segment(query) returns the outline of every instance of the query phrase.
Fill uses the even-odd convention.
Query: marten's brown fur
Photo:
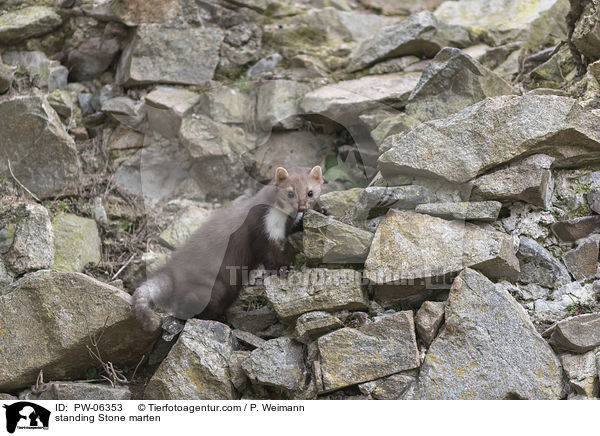
[[[213,319],[224,313],[238,295],[242,282],[242,269],[252,270],[262,264],[268,270],[276,270],[288,263],[282,248],[297,215],[314,206],[320,194],[322,179],[321,167],[314,168],[296,167],[288,169],[277,168],[274,180],[249,199],[216,212],[179,248],[175,251],[165,265],[152,277],[141,285],[134,293],[134,309],[137,317],[147,330],[157,329],[157,319],[153,314],[151,303],[175,317],[186,319],[196,316],[206,319]]]

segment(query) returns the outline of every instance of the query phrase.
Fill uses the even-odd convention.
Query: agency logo
[[[48,410],[34,403],[24,401],[2,406],[6,409],[6,428],[9,433],[14,433],[16,429],[48,429],[50,416],[51,412]]]

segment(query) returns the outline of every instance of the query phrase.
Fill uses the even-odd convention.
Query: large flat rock
[[[34,37],[43,35],[53,30],[62,24],[62,19],[53,8],[42,6],[31,6],[18,10],[16,10],[0,15],[0,44],[9,44],[19,42]]]
[[[380,224],[375,234],[369,255],[365,263],[365,274],[368,279],[377,284],[386,284],[421,279],[426,279],[456,274],[466,267],[471,267],[480,270],[490,277],[515,279],[519,273],[519,266],[512,240],[508,235],[496,231],[484,230],[477,226],[463,221],[449,221],[424,214],[404,211],[391,211]]]
[[[524,309],[506,290],[496,286],[481,274],[467,268],[455,279],[445,310],[445,326],[429,348],[419,376],[422,399],[560,399],[563,394],[563,377],[560,361],[546,342],[535,329]]]
[[[502,96],[488,98],[446,118],[427,122],[405,133],[389,136],[381,147],[387,151],[378,160],[379,168],[385,178],[401,173],[418,174],[441,177],[456,183],[463,183],[496,166],[520,156],[540,152],[562,158],[571,158],[600,150],[600,118],[585,110],[573,99],[565,97],[533,95],[528,94],[523,96]]]
[[[0,350],[0,390],[11,391],[34,384],[41,369],[46,380],[81,379],[88,368],[101,365],[90,356],[86,346],[91,346],[90,337],[101,337],[98,346],[104,361],[113,363],[115,367],[135,366],[153,343],[158,332],[150,333],[144,331],[131,310],[131,296],[123,291],[79,273],[70,273],[42,270],[27,275],[2,290],[0,297],[0,335],[2,339]]]

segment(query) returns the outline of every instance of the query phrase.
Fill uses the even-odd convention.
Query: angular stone
[[[562,320],[553,329],[549,342],[554,346],[560,349],[577,353],[585,353],[599,346],[600,346],[600,313],[587,313]]]
[[[502,204],[496,201],[481,201],[481,202],[431,203],[420,204],[416,205],[415,210],[417,212],[446,218],[450,218],[479,221],[484,222],[492,222],[497,220]]]
[[[117,82],[126,86],[138,85],[152,83],[162,83],[188,85],[202,85],[211,79],[219,60],[219,49],[223,40],[223,33],[220,29],[211,27],[175,27],[158,24],[142,24],[136,28],[132,39],[124,50],[117,71]]]
[[[535,241],[526,237],[520,237],[518,255],[521,272],[519,280],[525,283],[535,283],[550,288],[557,288],[571,281],[567,270],[558,260],[553,257],[551,253],[540,245]]]
[[[16,96],[0,102],[0,135],[3,139],[0,143],[0,177],[12,179],[8,165],[9,158],[12,170],[16,178],[32,192],[40,198],[76,194],[80,186],[80,167],[75,143],[65,130],[58,116],[45,97],[34,93],[30,95]]]
[[[556,222],[551,227],[552,230],[561,240],[571,242],[584,238],[591,234],[600,230],[600,216],[595,215],[593,216],[580,217]]]
[[[454,281],[446,307],[445,327],[429,348],[419,376],[423,399],[560,399],[563,394],[562,368],[559,360],[546,342],[535,329],[521,305],[503,289],[497,287],[480,273],[466,268]]]
[[[560,287],[551,294],[551,299],[540,298],[525,306],[530,310],[533,321],[544,323],[554,323],[562,320],[572,314],[573,308],[580,306],[590,306],[595,304],[595,293],[592,284],[582,284],[578,282],[571,282]]]
[[[569,251],[563,255],[563,262],[576,281],[589,279],[595,276],[598,268],[599,245],[600,235],[590,235],[592,236],[579,241],[577,247]]]
[[[130,400],[132,395],[128,386],[122,386],[112,387],[108,385],[104,385],[80,382],[52,382],[48,387],[48,389],[38,394],[29,393],[26,399],[39,400]]]
[[[258,348],[262,346],[267,341],[249,332],[242,330],[236,330],[231,331],[235,339],[244,345],[252,349]]]
[[[525,154],[545,153],[554,157],[569,158],[600,150],[600,131],[597,127],[600,122],[600,118],[585,110],[573,99],[565,97],[527,94],[523,96],[503,96],[488,98],[444,119],[426,122],[407,132],[388,137],[382,145],[387,151],[379,158],[378,165],[384,177],[402,173],[427,175],[441,177],[456,183],[464,183],[491,168]]]
[[[183,119],[200,100],[200,95],[190,91],[183,89],[159,86],[147,95],[145,99],[145,110],[148,117],[149,127],[163,136],[170,137],[177,137]]]
[[[450,24],[466,26],[480,32],[484,29],[502,42],[515,40],[526,41],[528,45],[533,47],[550,37],[560,40],[565,37],[566,31],[564,18],[569,11],[569,2],[565,0],[529,0],[525,3],[521,0],[461,0],[459,1],[446,1],[435,11],[435,15],[438,19]],[[551,38],[550,42],[555,42]]]
[[[417,205],[423,203],[430,203],[435,201],[435,197],[428,188],[417,185],[406,185],[408,186],[388,187],[367,187],[361,193],[355,207],[353,221],[357,223],[386,213],[390,209],[412,209]]]
[[[235,88],[226,86],[219,83],[208,91],[203,96],[206,100],[207,110],[211,118],[215,121],[222,123],[247,123],[252,117],[251,108],[253,104],[249,95]]]
[[[569,380],[569,384],[576,394],[583,395],[588,398],[596,398],[598,394],[598,374],[596,366],[596,351],[594,350],[587,353],[576,355],[566,353],[560,355],[560,357],[565,373]]]
[[[399,109],[406,105],[410,93],[419,81],[420,73],[412,72],[410,73],[401,73],[373,76],[365,76],[359,79],[343,81],[333,84],[324,86],[307,93],[302,101],[302,108],[304,112],[320,114],[342,123],[357,117],[362,112],[384,105],[389,105]]]
[[[311,342],[318,337],[337,329],[341,328],[345,325],[336,317],[326,312],[318,311],[303,313],[296,321],[295,334],[298,341],[307,344]]]
[[[243,361],[249,357],[251,353],[250,351],[240,350],[235,350],[230,354],[229,369],[232,383],[238,392],[243,392],[246,387],[248,379],[246,375],[242,369],[242,365]]]
[[[158,331],[151,333],[145,332],[131,309],[131,296],[123,291],[79,273],[67,273],[52,271],[38,271],[27,275],[3,290],[0,296],[0,334],[3,339],[3,345],[0,349],[0,388],[4,390],[14,390],[34,384],[41,368],[47,380],[83,377],[89,367],[99,365],[88,353],[86,345],[91,346],[90,337],[100,338],[98,345],[103,359],[118,368],[136,365],[143,354],[148,352],[156,338]]]
[[[7,12],[0,16],[0,44],[4,45],[8,44],[12,44],[45,34],[53,30],[62,24],[62,18],[52,8],[43,6],[31,6],[21,9]]]
[[[369,381],[418,367],[420,363],[415,336],[415,329],[412,311],[404,311],[384,316],[375,322],[356,329],[352,328],[344,328],[333,332],[319,338],[317,342],[320,358],[320,365],[321,373],[316,375],[322,377],[322,385],[325,392]]]
[[[586,198],[588,204],[593,212],[600,214],[600,191],[596,190],[591,192],[587,193]]]
[[[10,206],[4,206],[0,208],[0,253],[2,269],[8,269],[15,275],[20,275],[24,273],[39,269],[49,268],[54,261],[55,254],[54,237],[48,211],[45,207],[32,203],[17,203]],[[6,270],[4,275],[12,276]]]
[[[283,389],[289,392],[300,391],[305,385],[305,381],[308,373],[304,363],[304,358],[303,345],[290,338],[283,337],[266,341],[263,345],[252,352],[249,357],[242,362],[242,368],[252,383],[267,386]]]
[[[377,228],[365,266],[365,277],[377,284],[393,283],[397,281],[432,278],[455,274],[467,267],[475,268],[495,279],[507,278],[514,279],[519,275],[519,267],[512,240],[508,235],[499,232],[482,229],[472,224],[459,221],[450,221],[418,213],[401,211],[390,211]]]
[[[353,211],[356,203],[362,191],[362,188],[354,188],[344,191],[336,191],[323,194],[319,197],[319,204],[327,211],[327,216],[340,217]]]
[[[275,126],[281,126],[288,129],[295,128],[298,124],[296,118],[303,112],[300,108],[300,100],[310,91],[310,87],[306,84],[289,80],[270,80],[262,84],[258,90],[256,106],[256,121],[261,128],[265,130],[269,130]]]
[[[85,266],[89,263],[98,263],[101,259],[101,241],[96,223],[93,219],[84,218],[71,214],[58,214],[52,221],[52,225],[54,236],[55,255],[52,269],[67,272],[82,272]]]
[[[68,51],[67,56],[66,65],[69,69],[69,74],[73,80],[81,82],[91,80],[106,71],[114,61],[121,48],[120,42],[118,38],[110,38],[102,36],[94,36],[85,40],[75,48]]]
[[[418,336],[426,346],[430,346],[436,335],[444,317],[445,302],[425,301],[418,310],[415,318],[415,322]]]
[[[190,235],[204,223],[211,214],[211,210],[194,206],[188,206],[177,214],[176,216],[165,230],[159,236],[161,242],[169,248],[174,249],[187,240]]]
[[[317,310],[332,311],[347,309],[352,310],[359,310],[368,308],[368,299],[361,286],[360,277],[355,270],[341,269],[332,270],[316,268],[298,272],[292,272],[284,279],[274,275],[265,279],[266,293],[267,298],[281,320],[287,323],[292,321],[300,315],[304,313]]]
[[[442,47],[452,46],[461,48],[470,45],[470,38],[466,30],[459,26],[448,25],[437,19],[432,13],[424,11],[412,15],[408,18],[394,25],[381,28],[375,36],[365,40],[350,54],[347,70],[351,72],[357,71],[370,66],[377,62],[390,58],[408,55],[415,55],[421,57],[433,57]]]
[[[550,208],[554,186],[554,179],[550,168],[554,158],[541,154],[528,157],[516,163],[509,164],[506,168],[497,170],[479,177],[472,182],[473,189],[471,195],[473,199],[508,201],[506,200],[521,200],[546,209]]]
[[[394,400],[413,399],[415,384],[416,386],[416,376],[413,371],[407,371],[409,372],[392,375],[365,383],[359,385],[359,389],[363,394],[367,395],[376,400]]]
[[[378,124],[376,128],[371,131],[370,135],[378,146],[381,151],[385,151],[381,147],[387,137],[393,135],[398,134],[416,127],[421,122],[403,113],[399,113],[397,114],[385,119]]]
[[[593,0],[587,3],[581,14],[580,18],[576,24],[572,37],[572,41],[580,52],[584,55],[592,59],[596,59],[600,58],[600,2],[597,0]]]
[[[324,263],[363,263],[367,256],[373,236],[371,232],[354,227],[314,211],[309,211],[304,214],[303,223],[303,241],[304,253],[308,259]]]
[[[236,399],[236,393],[230,377],[229,368],[229,362],[234,346],[234,340],[229,327],[216,321],[189,319],[186,324],[180,336],[166,358],[160,365],[148,383],[143,395],[144,399],[164,400],[171,399],[200,400],[221,400]]]
[[[439,51],[423,72],[418,83],[410,95],[406,111],[407,115],[422,121],[444,118],[488,97],[515,94],[513,87],[500,77],[460,50],[452,47],[446,47]]]
[[[146,126],[145,122],[146,118],[145,106],[142,101],[136,101],[128,97],[116,97],[107,100],[102,103],[101,110],[116,121],[137,131],[145,131]]]

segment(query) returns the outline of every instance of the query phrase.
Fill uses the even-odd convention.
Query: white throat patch
[[[286,223],[288,216],[284,212],[280,210],[275,207],[271,207],[269,211],[265,216],[265,232],[268,238],[272,241],[281,244],[285,241],[285,237]]]

